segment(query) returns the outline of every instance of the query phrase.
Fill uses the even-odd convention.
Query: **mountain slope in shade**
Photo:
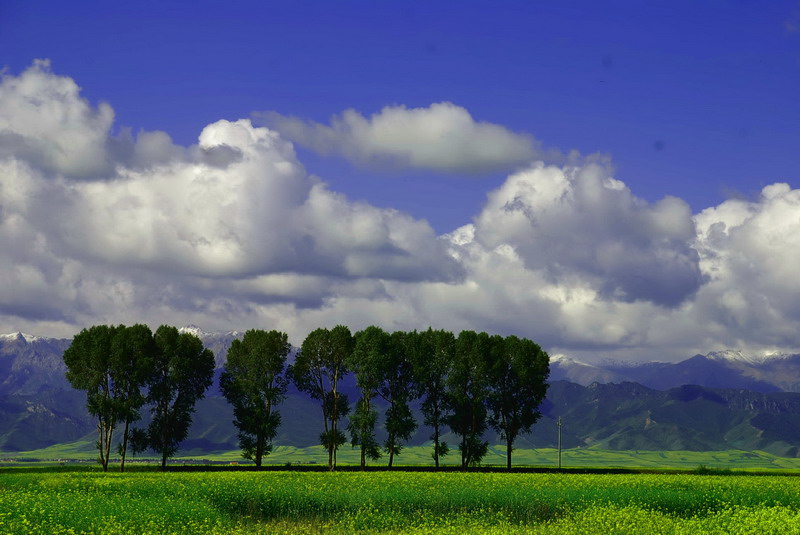
[[[703,451],[733,449],[753,450],[758,449],[785,456],[797,457],[800,444],[800,394],[779,392],[767,394],[735,389],[712,389],[690,384],[664,391],[655,390],[636,383],[594,384],[587,387],[567,382],[553,382],[543,410],[544,416],[535,436],[555,436],[555,418],[562,416],[565,447],[584,446],[624,450],[690,450]],[[547,446],[547,440],[533,440],[536,445]]]

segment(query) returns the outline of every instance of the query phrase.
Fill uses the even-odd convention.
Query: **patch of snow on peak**
[[[28,343],[36,342],[41,338],[39,337],[18,331],[13,333],[0,335],[0,339],[11,341],[22,341]]]
[[[177,330],[181,333],[186,333],[191,334],[200,338],[208,334],[195,325],[191,324],[180,328]]]
[[[575,365],[586,366],[594,368],[597,366],[575,359],[563,354],[551,354],[550,357],[550,362],[554,364],[558,364],[566,366]]]
[[[749,364],[761,364],[767,361],[788,356],[781,353],[767,353],[757,354],[741,350],[729,350],[714,351],[707,354],[706,357],[713,360],[722,361],[743,362]]]

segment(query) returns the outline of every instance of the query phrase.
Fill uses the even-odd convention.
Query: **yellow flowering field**
[[[651,533],[800,534],[800,477],[767,475],[623,474],[412,472],[310,472],[288,471],[244,472],[167,472],[139,471],[122,474],[82,470],[37,469],[33,470],[0,469],[0,533],[30,533],[53,534],[82,533],[156,534],[171,533],[449,533],[647,534]]]

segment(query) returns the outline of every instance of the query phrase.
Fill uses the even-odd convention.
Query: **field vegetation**
[[[800,458],[784,457],[761,451],[726,450],[722,451],[651,451],[641,450],[619,451],[584,448],[572,448],[563,451],[562,459],[564,467],[597,468],[620,468],[666,470],[674,469],[693,470],[701,465],[716,469],[739,471],[760,471],[767,470],[785,472],[800,471]],[[0,466],[26,464],[8,461],[16,459],[56,464],[62,459],[90,463],[96,460],[98,453],[91,442],[83,442],[59,444],[43,449],[20,452],[0,452]],[[301,447],[277,446],[265,461],[264,466],[304,466],[328,463],[328,451],[322,446]],[[240,450],[210,452],[198,451],[184,451],[174,458],[170,466],[181,465],[185,463],[237,463],[241,465],[252,464],[242,458]],[[515,450],[514,454],[520,466],[557,467],[557,450],[550,448]],[[403,450],[403,466],[431,466],[431,446],[409,446]],[[483,466],[502,465],[507,456],[502,445],[489,446]],[[346,447],[339,451],[340,466],[358,465],[360,453],[356,448]],[[458,466],[461,460],[455,456],[443,457],[442,466]],[[136,458],[133,464],[161,461],[157,457],[145,455]],[[373,465],[386,465],[381,462]]]
[[[761,475],[513,473],[439,472],[326,472],[275,471],[257,472],[159,472],[132,467],[128,473],[102,473],[97,469],[51,468],[2,468],[0,474],[0,533],[341,533],[603,533],[800,533],[800,479],[789,476]]]

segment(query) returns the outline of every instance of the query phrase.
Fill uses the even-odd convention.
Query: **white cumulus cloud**
[[[463,174],[475,174],[508,170],[543,156],[539,142],[529,135],[513,132],[500,125],[475,120],[466,109],[448,102],[440,102],[425,108],[408,108],[404,106],[388,106],[367,118],[352,108],[332,118],[329,125],[307,121],[273,112],[261,115],[269,125],[281,133],[284,137],[324,155],[338,154],[357,164],[373,168],[406,169],[420,169]]]
[[[590,359],[594,356],[671,359],[728,347],[753,351],[800,351],[800,192],[787,184],[768,185],[756,200],[729,200],[694,215],[683,200],[671,196],[653,203],[642,200],[600,160],[573,161],[564,166],[525,163],[537,152],[536,143],[495,125],[476,123],[464,109],[446,103],[422,109],[388,108],[368,119],[349,111],[328,126],[289,121],[278,130],[254,126],[249,120],[212,122],[202,130],[194,146],[177,146],[166,132],[113,133],[113,111],[108,104],[91,105],[72,79],[52,73],[47,62],[40,61],[18,76],[3,74],[0,92],[0,332],[22,330],[38,334],[67,336],[94,323],[200,324],[207,330],[257,327],[286,330],[295,344],[316,327],[344,323],[356,330],[376,323],[390,330],[434,327],[481,330],[532,337],[550,351]],[[428,223],[402,212],[353,201],[306,172],[289,140],[305,135],[321,151],[340,152],[364,164],[387,160],[411,167],[466,172],[481,168],[526,164],[491,192],[479,214],[452,233],[438,237]]]

